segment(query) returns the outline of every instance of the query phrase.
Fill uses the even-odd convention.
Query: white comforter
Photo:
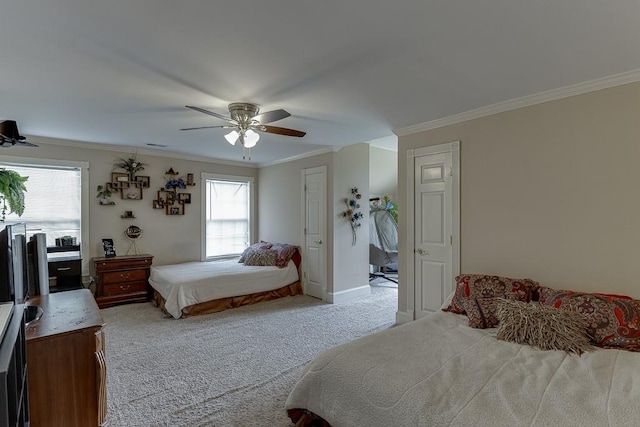
[[[478,330],[467,327],[467,317],[439,311],[425,318],[336,347],[320,355],[307,366],[289,397],[285,408],[305,408],[325,419],[334,427],[349,426],[633,426],[640,425],[640,353],[599,349],[579,357],[559,351],[543,351],[536,348],[495,340],[495,329]]]
[[[290,261],[286,268],[282,268],[267,266],[247,266],[235,260],[207,262],[189,262],[180,264],[151,267],[149,282],[153,288],[159,292],[166,301],[165,308],[174,318],[179,318],[184,307],[211,300],[274,290],[294,282],[298,280],[298,272],[294,262]]]

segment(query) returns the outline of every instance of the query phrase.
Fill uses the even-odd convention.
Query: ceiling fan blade
[[[277,109],[279,110],[274,110],[259,114],[253,117],[252,120],[256,120],[256,121],[261,124],[269,123],[277,121],[288,117],[292,115],[286,111],[282,109]]]
[[[189,130],[205,129],[218,128],[232,128],[236,126],[231,126],[221,125],[219,126],[214,126],[196,127],[186,128],[178,129],[182,131]]]
[[[289,136],[298,137],[302,137],[306,135],[306,132],[299,131],[297,130],[279,127],[272,126],[264,126],[260,126],[256,129],[264,132],[282,135]]]
[[[186,107],[202,113],[216,117],[235,124],[235,120],[217,113],[197,107],[193,106],[189,106],[187,105]]]

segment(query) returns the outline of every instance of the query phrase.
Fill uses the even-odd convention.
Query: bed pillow
[[[249,266],[276,266],[277,253],[275,250],[263,248],[259,248],[257,249],[251,249],[247,254],[245,258],[244,265]]]
[[[495,328],[499,323],[498,319],[496,315],[498,297],[476,297],[472,299],[466,299],[462,302],[469,321],[468,325],[473,328],[483,329],[488,328]]]
[[[640,302],[627,296],[593,293],[576,292],[565,290],[556,290],[549,288],[540,288],[540,302],[546,306],[574,311],[579,313],[585,318],[587,325],[587,331],[591,337],[592,341],[596,346],[604,348],[612,348],[640,352]]]
[[[503,299],[498,299],[496,313],[499,323],[496,337],[500,340],[535,346],[545,350],[559,350],[580,355],[585,352],[593,349],[586,331],[586,322],[583,316],[574,311],[558,309],[535,302],[528,303]]]
[[[278,243],[275,243],[270,247],[277,252],[276,266],[282,268],[286,267],[294,254],[298,248],[298,247],[294,245]]]
[[[495,297],[512,299],[527,302],[531,300],[531,290],[539,284],[531,279],[516,279],[505,277],[476,274],[464,274],[456,277],[456,287],[454,295],[450,305],[443,310],[459,314],[466,314],[464,307],[464,300],[472,300],[476,297]]]
[[[268,249],[272,247],[272,244],[268,242],[261,241],[261,242],[256,243],[246,248],[243,252],[238,261],[240,263],[244,263],[246,259],[247,255],[251,250],[262,249]]]

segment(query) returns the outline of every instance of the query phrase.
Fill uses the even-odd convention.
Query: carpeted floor
[[[371,284],[371,296],[358,301],[333,305],[305,296],[290,297],[213,314],[178,320],[168,319],[156,308],[148,304],[121,305],[101,311],[106,323],[106,348],[108,368],[108,413],[112,426],[291,426],[284,407],[286,399],[303,368],[310,360],[325,349],[392,326],[397,308],[397,288],[388,286],[383,279],[375,279]]]

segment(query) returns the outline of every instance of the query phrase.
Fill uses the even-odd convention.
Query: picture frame
[[[195,185],[194,178],[194,174],[192,173],[187,173],[186,178],[186,184],[189,185]]]
[[[163,209],[164,207],[164,202],[163,200],[155,199],[157,200],[153,200],[153,209]]]
[[[102,243],[105,257],[115,257],[116,255],[113,239],[108,238],[110,239],[102,239]]]
[[[149,188],[150,186],[150,176],[135,176],[135,182],[138,183],[136,184],[142,188]]]
[[[180,203],[168,205],[166,205],[166,215],[174,216],[177,215],[184,215],[184,204]]]
[[[178,196],[178,201],[185,204],[191,204],[191,193],[179,193]]]
[[[111,174],[111,180],[113,183],[120,182],[124,183],[129,181],[129,176],[127,173],[113,172]]]

